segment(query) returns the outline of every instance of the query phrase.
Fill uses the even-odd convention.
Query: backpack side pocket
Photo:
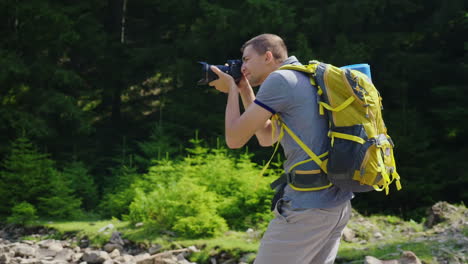
[[[327,166],[327,171],[330,181],[338,187],[342,189],[357,192],[364,192],[374,190],[373,186],[366,185],[354,179],[357,172],[361,172],[361,166],[372,143],[368,141],[367,135],[363,125],[353,125],[355,126],[343,127],[335,127],[331,133],[331,146]]]

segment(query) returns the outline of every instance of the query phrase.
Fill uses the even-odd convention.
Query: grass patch
[[[123,237],[135,242],[148,245],[153,244],[159,244],[165,249],[173,249],[179,247],[186,247],[194,245],[198,248],[203,248],[209,251],[214,251],[223,250],[229,252],[256,252],[259,245],[260,235],[253,232],[244,232],[230,231],[219,237],[199,239],[186,239],[173,237],[169,234],[162,234],[147,228],[131,226],[129,222],[116,220],[102,220],[98,221],[62,221],[42,223],[44,226],[55,229],[61,234],[71,233],[75,233],[80,237],[87,237],[93,246],[101,246],[108,241],[113,231],[118,231],[122,233]],[[107,226],[111,223],[115,228],[102,232],[97,232],[102,228]]]
[[[176,242],[182,245],[187,246],[194,245],[199,247],[212,248],[221,248],[225,250],[240,250],[244,252],[256,252],[258,248],[259,244],[259,239],[253,238],[247,233],[243,232],[229,231],[224,236],[207,239],[185,240],[180,240]]]
[[[75,233],[79,237],[87,237],[90,242],[90,246],[101,246],[107,242],[110,238],[112,233],[117,230],[121,232],[128,228],[128,222],[120,221],[116,219],[110,220],[88,221],[85,220],[75,221],[67,221],[45,222],[41,223],[43,226],[55,229],[59,232],[59,236],[64,234],[71,233]],[[99,232],[100,229],[110,225],[111,223],[114,227],[114,228]]]
[[[238,260],[243,257],[248,263],[252,263],[259,246],[259,238],[253,237],[250,233],[230,231],[223,236],[209,239],[185,240],[176,241],[181,245],[185,247],[193,245],[203,250],[190,256],[190,261],[200,263],[210,263],[210,257],[215,256],[223,256],[227,259],[234,259]]]

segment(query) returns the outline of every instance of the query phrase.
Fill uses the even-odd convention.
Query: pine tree
[[[0,206],[0,214],[8,214],[13,206],[21,202],[25,201],[33,205],[37,205],[39,201],[38,198],[44,196],[49,190],[49,184],[48,175],[54,170],[52,161],[44,154],[39,153],[30,141],[26,137],[22,136],[12,142],[10,153],[1,164],[3,169],[0,173],[0,195],[3,200]]]
[[[42,197],[38,197],[39,201],[38,207],[43,216],[54,217],[54,218],[65,219],[75,218],[82,215],[82,211],[80,210],[81,200],[76,198],[73,194],[73,189],[70,188],[71,184],[71,180],[67,179],[63,174],[55,170],[50,174],[49,180],[50,182],[50,192]]]
[[[63,172],[65,176],[70,182],[71,186],[74,191],[73,194],[82,199],[82,208],[88,211],[94,209],[97,204],[98,195],[96,186],[93,177],[89,174],[88,170],[82,162],[74,161],[65,167]]]
[[[39,216],[55,216],[66,217],[74,215],[79,209],[80,201],[71,195],[70,181],[65,178],[63,174],[58,172],[54,167],[54,162],[45,154],[40,153],[34,145],[24,135],[12,142],[10,153],[1,164],[3,169],[0,173],[0,196],[3,200],[0,206],[0,214],[5,215],[9,215],[14,206],[22,202],[27,202],[38,208],[38,212]]]

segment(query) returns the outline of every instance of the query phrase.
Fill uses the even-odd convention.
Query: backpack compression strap
[[[285,124],[278,115],[273,116],[274,121],[279,122],[282,131],[284,129],[299,146],[308,154],[311,159],[310,160],[302,161],[298,163],[293,165],[290,169],[290,171],[295,167],[299,165],[307,162],[313,160],[325,173],[327,172],[326,163],[320,159],[323,158],[327,156],[328,152],[324,153],[319,156],[314,153],[290,128],[285,125]],[[279,137],[278,142],[281,140]],[[284,133],[281,133],[281,137],[282,135]]]
[[[288,171],[284,173],[280,177],[270,184],[270,188],[274,189],[284,184],[289,184],[292,189],[299,191],[315,191],[325,189],[331,187],[332,183],[328,179],[320,170],[312,171],[292,170],[297,166],[308,162],[313,161],[323,168],[322,170],[326,172],[326,168],[327,160],[321,160],[328,156],[328,152],[322,154],[318,156],[307,147],[284,123],[279,115],[276,114],[271,117],[272,124],[272,133],[273,139],[275,139],[276,133],[276,127],[278,126],[280,130],[274,151],[270,159],[262,170],[260,176],[264,173],[273,158],[284,135],[284,130],[302,147],[311,158],[297,163],[290,167]]]
[[[315,79],[316,77],[316,71],[318,64],[319,66],[318,62],[303,66],[305,65],[293,65],[291,64],[285,65],[279,68],[281,70],[293,70],[302,72],[306,73],[310,75],[310,82],[313,86],[317,87],[317,93],[320,97],[323,93],[322,89],[317,83]],[[351,96],[350,97],[337,107],[333,107],[326,103],[321,101],[317,103],[319,103],[319,111],[320,115],[324,115],[324,108],[330,111],[337,112],[341,111],[355,101],[355,97]]]

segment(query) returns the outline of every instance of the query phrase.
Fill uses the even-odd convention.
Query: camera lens
[[[223,72],[232,76],[234,79],[236,83],[241,79],[242,75],[241,71],[242,61],[240,60],[228,60],[227,63],[229,65],[213,65],[218,68]],[[202,66],[202,78],[198,81],[198,85],[205,85],[212,81],[213,81],[219,78],[211,69],[210,67],[211,65],[205,62],[198,62],[203,65]]]

